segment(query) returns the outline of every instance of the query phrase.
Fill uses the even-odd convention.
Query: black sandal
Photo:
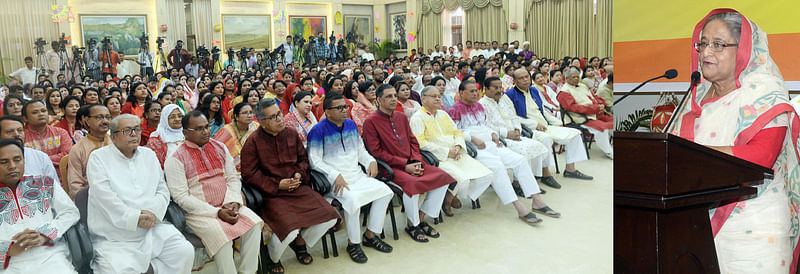
[[[440,236],[440,234],[432,227],[429,224],[425,222],[420,222],[420,223],[418,226],[425,234],[426,235],[433,238],[439,238]],[[436,234],[432,234],[435,232],[436,232]]]
[[[351,258],[354,262],[362,264],[367,262],[367,258],[360,246],[359,244],[357,244],[347,245],[346,250],[349,254]]]
[[[285,273],[285,270],[282,265],[280,261],[279,261],[276,263],[272,262],[271,259],[268,259],[267,266],[267,270],[269,274],[280,274]],[[274,271],[279,268],[283,270],[284,271]]]
[[[308,253],[306,245],[298,245],[293,242],[289,244],[290,248],[294,251],[297,259],[301,264],[308,265],[312,263],[313,261],[313,257]]]
[[[409,235],[412,239],[418,242],[424,243],[430,241],[426,238],[424,238],[420,239],[419,236],[424,236],[424,232],[418,227],[420,226],[409,226],[405,228],[405,230]]]
[[[363,237],[363,242],[362,240],[363,245],[368,247],[372,247],[381,252],[385,253],[389,253],[391,252],[393,248],[389,245],[380,239],[380,237],[376,236],[372,238],[367,238],[365,234]]]

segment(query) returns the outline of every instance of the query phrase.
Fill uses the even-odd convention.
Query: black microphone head
[[[667,70],[664,75],[668,79],[672,79],[676,77],[677,77],[678,73],[677,70],[673,69],[669,69],[671,70]]]
[[[697,71],[694,71],[691,76],[691,82],[692,84],[696,83],[700,81],[701,74]]]

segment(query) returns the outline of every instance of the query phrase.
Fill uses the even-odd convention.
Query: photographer
[[[187,50],[183,48],[183,40],[178,40],[174,49],[170,51],[167,57],[170,65],[175,68],[184,68],[189,61],[191,56]]]
[[[260,71],[262,72],[267,68],[269,67],[268,61],[266,60],[262,54],[263,53],[257,53],[256,56],[257,56],[257,60],[253,67],[256,71]],[[269,50],[266,50],[266,52],[269,52]]]
[[[154,72],[152,62],[154,58],[154,54],[153,52],[145,51],[141,51],[138,55],[138,60],[136,61],[141,67],[141,74],[146,75],[148,79],[149,78],[153,76]]]
[[[106,37],[102,42],[103,49],[100,54],[100,59],[102,63],[102,67],[103,79],[106,75],[110,75],[115,78],[117,74],[117,65],[122,63],[123,56],[117,52],[113,50],[113,46],[108,37]]]
[[[327,59],[328,57],[328,46],[326,42],[326,39],[323,32],[318,32],[317,35],[316,43],[315,47],[316,53],[316,60],[320,60]]]
[[[286,37],[286,42],[282,44],[278,47],[277,51],[279,51],[279,53],[282,49],[284,53],[284,64],[288,65],[292,63],[294,60],[294,54],[293,37],[290,35]]]
[[[193,56],[191,58],[191,63],[186,65],[184,69],[184,70],[186,74],[196,78],[198,77],[198,73],[200,68],[197,57]]]
[[[51,48],[45,53],[47,64],[43,67],[47,72],[47,74],[52,82],[56,82],[56,75],[58,74],[60,65],[59,50],[60,52],[60,45],[58,41],[51,41]]]
[[[224,63],[223,67],[227,70],[230,67],[237,68],[237,63],[236,59],[237,55],[236,51],[232,48],[229,48],[227,54],[228,58]]]
[[[92,38],[88,40],[85,56],[87,72],[87,76],[90,76],[92,80],[96,81],[100,79],[101,65],[99,61],[99,51],[96,45],[96,40]]]

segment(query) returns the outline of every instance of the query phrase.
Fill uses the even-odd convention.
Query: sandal
[[[280,261],[279,261],[276,263],[272,262],[271,259],[268,259],[267,266],[267,270],[269,274],[280,274],[285,273],[285,270],[282,265]],[[280,269],[280,271],[276,270],[279,269]]]
[[[290,248],[294,251],[297,259],[301,264],[307,265],[312,264],[313,260],[312,256],[308,253],[306,245],[298,245],[293,242],[289,244]]]
[[[555,218],[559,218],[561,215],[561,214],[553,210],[547,206],[540,208],[531,208],[532,211],[543,214],[549,217]]]
[[[429,241],[426,237],[425,239],[424,232],[418,227],[420,226],[410,226],[405,228],[405,230],[409,235],[412,239],[418,242],[424,243]],[[420,238],[421,235],[424,238]]]
[[[353,244],[351,245],[349,244],[346,249],[346,250],[349,254],[351,258],[354,262],[362,264],[367,262],[367,258],[360,246],[359,244]]]
[[[531,212],[524,216],[517,217],[527,224],[533,226],[537,225],[537,224],[542,222],[542,220],[537,218],[535,214]]]
[[[389,245],[380,239],[380,237],[376,236],[372,238],[367,238],[364,234],[363,238],[363,242],[362,240],[363,245],[368,247],[372,247],[381,252],[385,253],[389,253],[391,252],[393,248]]]
[[[421,222],[418,226],[418,228],[422,230],[425,234],[426,235],[433,238],[439,238],[440,236],[440,234],[432,227],[427,223],[425,222]]]

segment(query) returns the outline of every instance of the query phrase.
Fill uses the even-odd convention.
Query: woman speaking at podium
[[[701,71],[703,80],[693,90],[671,133],[723,152],[774,169],[774,179],[764,181],[753,198],[723,202],[709,211],[720,269],[721,273],[794,273],[797,264],[799,223],[798,218],[800,176],[797,145],[800,121],[790,104],[787,90],[780,71],[769,55],[767,34],[755,24],[733,9],[717,9],[712,11],[696,25],[693,34],[692,71]]]

